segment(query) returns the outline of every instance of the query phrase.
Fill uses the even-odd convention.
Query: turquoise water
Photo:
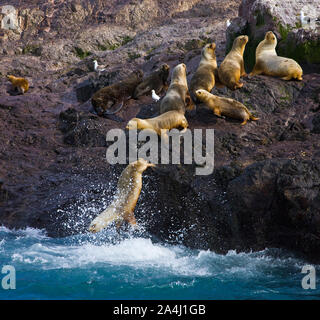
[[[302,277],[301,270],[305,262],[279,250],[270,249],[254,253],[238,253],[231,251],[226,255],[220,255],[209,251],[191,250],[183,246],[152,242],[149,238],[128,236],[123,239],[117,238],[107,230],[98,235],[81,235],[57,239],[47,237],[43,231],[31,229],[12,231],[0,226],[0,271],[3,265],[13,265],[16,270],[16,290],[3,290],[0,284],[0,299],[320,299],[320,284],[317,280],[317,290],[304,290],[301,286]],[[0,274],[0,281],[4,275]]]

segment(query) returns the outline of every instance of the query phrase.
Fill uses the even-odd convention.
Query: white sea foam
[[[210,275],[209,269],[204,266],[198,265],[194,255],[189,255],[184,247],[174,246],[168,246],[157,244],[153,244],[151,239],[137,238],[127,239],[117,244],[96,245],[89,243],[77,246],[51,245],[37,243],[32,245],[28,248],[18,249],[12,256],[12,260],[17,262],[39,264],[45,269],[78,268],[96,264],[101,264],[121,266],[127,266],[140,269],[153,268],[165,269],[170,273],[182,275],[189,275],[206,276]]]
[[[48,238],[42,230],[28,228],[24,230],[10,230],[0,226],[0,231],[15,236],[16,246],[6,253],[13,263],[22,264],[26,266],[39,268],[43,270],[62,269],[94,268],[99,267],[105,268],[120,267],[128,267],[140,271],[156,270],[171,275],[191,277],[214,277],[220,280],[237,277],[248,279],[264,274],[268,277],[273,268],[290,268],[297,273],[303,262],[291,257],[270,254],[269,250],[264,250],[259,252],[239,253],[230,250],[226,255],[218,254],[208,250],[191,250],[183,246],[154,243],[149,239],[143,238],[129,238],[115,244],[109,242],[97,241],[99,237],[90,239],[85,236],[80,236],[77,242],[75,237],[60,239]],[[0,243],[0,252],[7,246],[5,238]]]
[[[47,238],[47,237],[46,233],[44,229],[37,229],[35,228],[27,227],[24,229],[10,229],[4,226],[0,226],[0,232],[14,235],[18,237],[24,237],[40,239]]]

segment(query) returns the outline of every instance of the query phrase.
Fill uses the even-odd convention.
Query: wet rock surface
[[[146,76],[166,62],[172,68],[181,61],[186,64],[189,81],[199,62],[201,49],[204,44],[214,40],[217,44],[218,64],[224,59],[226,47],[226,20],[237,18],[240,1],[186,1],[182,4],[169,1],[134,1],[110,2],[93,1],[25,1],[19,7],[19,1],[11,3],[19,9],[19,16],[28,18],[18,31],[5,31],[0,52],[0,223],[11,228],[23,228],[27,226],[46,229],[49,236],[59,237],[86,231],[91,220],[110,203],[120,174],[125,165],[109,165],[105,157],[107,148],[106,135],[110,129],[125,128],[127,121],[134,117],[148,118],[157,114],[159,106],[148,96],[128,100],[117,115],[123,122],[96,116],[90,102],[91,95],[102,87],[124,79],[128,73],[141,68]],[[224,253],[231,249],[242,251],[259,250],[268,247],[287,248],[319,263],[320,229],[320,117],[320,76],[317,64],[310,64],[302,82],[280,80],[264,76],[246,77],[243,88],[234,92],[224,88],[214,88],[212,93],[233,98],[245,104],[252,113],[261,119],[240,127],[240,121],[215,117],[211,111],[199,104],[195,116],[186,115],[191,129],[215,129],[215,170],[208,176],[195,176],[196,165],[160,165],[144,172],[142,192],[136,207],[136,217],[149,233],[161,240]],[[4,75],[13,74],[27,78],[32,85],[26,95],[13,95]],[[107,70],[99,74],[93,71],[94,58]],[[250,3],[244,0],[240,10]],[[71,15],[67,25],[64,18]]]

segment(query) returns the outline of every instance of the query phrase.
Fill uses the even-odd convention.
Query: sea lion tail
[[[128,222],[131,226],[135,226],[137,225],[135,217],[133,212],[128,213],[126,216],[125,214],[124,221]]]
[[[255,121],[259,120],[259,118],[252,115],[252,114],[248,109],[247,107],[243,105],[244,107],[244,108],[249,116],[249,119]]]

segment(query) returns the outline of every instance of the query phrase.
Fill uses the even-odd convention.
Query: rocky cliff
[[[253,46],[268,28],[281,35],[281,25],[292,26],[278,46],[288,48],[285,44],[293,34],[307,34],[315,40],[316,51],[310,46],[307,51],[313,58],[319,50],[319,32],[294,25],[304,0],[285,8],[270,1],[220,1],[208,0],[168,1],[152,0],[130,1],[38,1],[10,1],[16,9],[18,28],[14,30],[1,30],[0,65],[0,223],[12,228],[34,227],[45,228],[50,236],[62,236],[85,231],[91,219],[110,202],[123,165],[110,165],[105,161],[106,133],[113,128],[125,128],[126,122],[133,117],[151,117],[157,112],[157,106],[149,96],[129,101],[117,115],[123,122],[98,117],[93,113],[89,99],[96,90],[123,78],[131,71],[140,68],[147,74],[166,62],[172,67],[183,61],[187,66],[189,80],[198,65],[202,46],[209,41],[216,41],[218,64],[222,61],[228,48],[228,44],[237,33],[248,33],[250,37],[246,59],[249,73]],[[199,108],[196,116],[187,118],[191,128],[213,128],[215,132],[215,170],[210,176],[195,176],[195,165],[161,165],[145,172],[143,189],[136,208],[136,216],[149,232],[162,240],[198,248],[205,248],[224,253],[231,249],[242,251],[259,250],[268,247],[286,248],[319,262],[320,241],[320,113],[320,86],[319,61],[303,54],[301,62],[305,71],[304,80],[300,82],[288,82],[264,76],[244,78],[244,88],[236,91],[214,88],[213,93],[234,98],[245,104],[260,120],[241,127],[238,121],[218,118],[205,108]],[[13,94],[5,77],[8,73],[28,77],[32,88],[23,96]],[[92,71],[94,58],[108,70],[100,75]],[[227,31],[226,19],[232,20]]]

